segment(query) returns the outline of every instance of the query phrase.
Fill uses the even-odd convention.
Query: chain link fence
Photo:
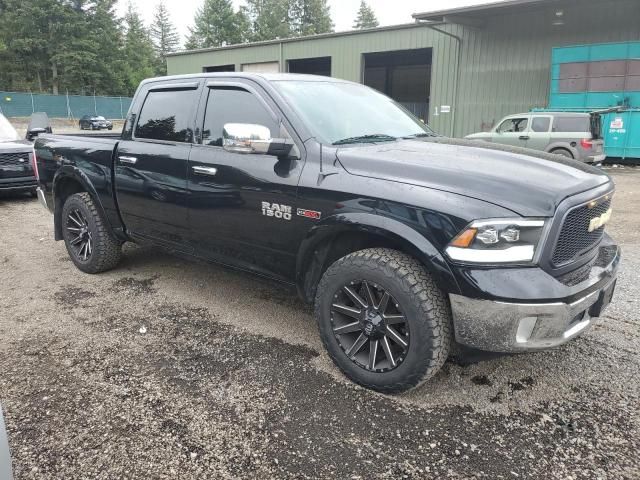
[[[101,115],[108,119],[124,119],[131,103],[132,97],[118,97],[96,96],[64,95],[38,94],[0,91],[0,112],[6,117],[27,117],[36,112],[45,112],[51,118],[62,118],[77,119],[85,115]]]

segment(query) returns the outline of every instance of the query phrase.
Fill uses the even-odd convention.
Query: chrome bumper
[[[590,315],[590,310],[600,297],[601,293],[613,287],[614,279],[604,287],[570,304],[564,303],[531,304],[519,303],[505,303],[496,301],[473,299],[454,294],[450,295],[456,341],[464,345],[493,352],[517,352],[541,350],[561,345],[587,331],[593,323],[593,319]]]
[[[47,203],[46,198],[43,191],[39,186],[36,190],[38,199],[40,203],[46,210],[50,211],[50,209]]]

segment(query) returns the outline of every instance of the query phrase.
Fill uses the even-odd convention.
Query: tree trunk
[[[59,94],[58,73],[57,65],[56,61],[52,60],[51,64],[52,80],[52,92],[55,96]]]
[[[37,69],[36,74],[37,76],[38,90],[41,94],[43,91],[43,87],[41,75],[39,69]]]

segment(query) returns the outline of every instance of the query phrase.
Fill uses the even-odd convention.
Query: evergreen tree
[[[362,0],[355,22],[353,26],[354,29],[365,29],[378,27],[379,23],[376,17],[374,12],[364,0]]]
[[[124,44],[122,22],[115,13],[117,0],[97,0],[89,11],[88,23],[90,24],[90,31],[99,38],[99,42],[93,42],[92,49],[95,55],[92,71],[96,72],[96,79],[94,86],[97,93],[105,95],[126,95],[130,94],[126,84],[126,63],[123,57]]]
[[[5,47],[0,53],[0,89],[57,93],[87,93],[120,94],[124,92],[121,34],[120,24],[114,12],[115,0],[31,0],[27,2],[20,0],[0,0],[0,41]]]
[[[260,41],[289,38],[293,35],[291,12],[291,0],[247,0],[245,12],[249,21],[250,29],[249,39],[252,41]]]
[[[327,33],[333,31],[333,24],[330,12],[330,8],[326,0],[293,0],[291,7],[294,21],[293,32],[295,36],[303,36]]]
[[[324,33],[333,31],[333,25],[327,0],[247,0],[246,10],[251,30],[250,39],[254,41],[272,40],[278,38],[282,39],[292,37]]]
[[[180,37],[174,25],[169,18],[169,14],[162,0],[157,5],[153,23],[150,28],[150,36],[153,42],[157,59],[157,72],[161,75],[166,75],[166,55],[177,50],[180,42]]]
[[[242,43],[245,39],[246,20],[242,12],[236,13],[233,8],[231,0],[204,0],[204,4],[197,10],[194,20],[194,25],[190,30],[190,34],[185,45],[187,49],[192,49],[212,47]]]
[[[138,13],[130,2],[127,11],[124,17],[125,36],[124,55],[126,73],[125,77],[126,87],[129,93],[132,94],[143,79],[154,76],[155,71],[154,58],[154,48],[148,33]]]
[[[73,29],[78,19],[78,14],[69,5],[57,0],[32,0],[28,2],[22,2],[18,0],[6,0],[2,17],[3,31],[3,41],[8,49],[7,65],[2,65],[2,70],[9,69],[7,73],[11,83],[26,88],[37,85],[41,91],[45,83],[50,86],[52,94],[60,91],[61,74],[61,61],[70,54],[70,38],[74,34]]]

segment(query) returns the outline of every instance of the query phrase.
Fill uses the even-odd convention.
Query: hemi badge
[[[297,215],[303,217],[318,220],[321,218],[321,212],[297,208]]]

